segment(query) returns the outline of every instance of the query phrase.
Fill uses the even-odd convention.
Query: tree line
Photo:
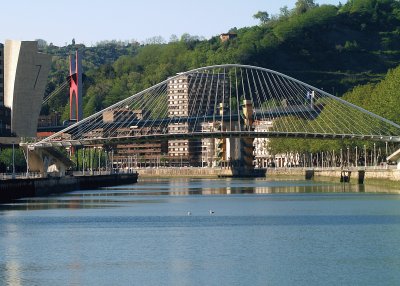
[[[86,79],[84,85],[84,116],[89,115],[157,83],[177,73],[204,66],[229,63],[235,63],[259,66],[279,71],[334,94],[353,102],[396,122],[400,122],[393,105],[397,103],[396,80],[397,66],[400,62],[400,2],[393,0],[351,0],[342,5],[320,5],[313,0],[298,0],[293,8],[281,7],[279,15],[271,15],[266,11],[255,11],[254,17],[261,22],[257,26],[240,28],[232,27],[229,32],[238,34],[236,38],[222,42],[217,35],[209,39],[186,34],[179,37],[173,35],[168,42],[157,36],[143,43],[132,41],[103,41],[91,47],[73,42],[63,47],[58,47],[41,40],[40,45],[42,51],[53,55],[52,69],[46,91],[48,95],[66,79],[68,70],[68,55],[78,49],[84,57],[83,64]],[[44,115],[56,110],[63,114],[63,119],[68,119],[68,96],[57,96],[41,109]],[[324,145],[340,143],[324,141],[318,144],[302,140],[296,144],[289,141],[284,144],[275,144],[276,151],[286,145],[296,146],[315,150],[332,147]],[[388,98],[382,105],[382,93]]]

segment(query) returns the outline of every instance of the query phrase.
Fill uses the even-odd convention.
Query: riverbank
[[[138,177],[138,173],[133,173],[129,174],[111,174],[105,175],[83,176],[49,177],[51,178],[32,178],[18,179],[0,180],[0,203],[9,203],[15,200],[23,198],[45,196],[52,194],[62,193],[76,190],[95,189],[102,187],[112,186],[135,183],[137,182]]]
[[[223,168],[205,168],[185,167],[181,168],[154,168],[138,169],[139,176],[145,178],[151,178],[155,177],[162,178],[177,178],[181,177],[198,178],[204,178],[227,177],[260,177],[265,176],[266,170],[255,170],[249,173],[244,173],[244,171],[238,170],[234,170]]]
[[[228,169],[216,168],[191,168],[186,167],[182,168],[160,168],[138,169],[139,177],[148,178],[157,177],[162,178],[189,177],[200,178],[232,176],[232,172]],[[314,169],[292,168],[269,168],[265,170],[265,177],[283,177],[291,179],[305,179],[306,170],[314,170],[313,179],[320,180],[320,179],[329,178],[340,181],[342,169]],[[363,170],[355,169],[351,169],[350,183],[357,183],[359,178],[359,171],[364,171],[364,184],[374,183],[385,184],[396,186],[400,186],[400,170],[394,169],[369,169]],[[241,177],[239,173],[237,177]]]

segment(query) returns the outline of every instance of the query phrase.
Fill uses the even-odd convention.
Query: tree
[[[289,7],[285,5],[284,7],[280,8],[280,14],[279,16],[283,18],[288,18],[290,15],[290,10],[287,8]]]
[[[12,171],[13,157],[13,153],[12,148],[5,148],[0,150],[0,163],[4,169],[3,171]],[[26,163],[24,155],[22,149],[15,147],[14,152],[14,159],[16,171],[19,172],[26,170]]]
[[[180,41],[178,40],[180,39],[176,36],[178,35],[173,34],[170,36],[169,43],[172,43]]]
[[[268,12],[264,11],[258,11],[254,16],[253,14],[253,18],[257,19],[261,22],[259,23],[263,25],[265,24],[270,20],[270,16],[269,16]]]
[[[42,39],[38,39],[34,40],[37,41],[38,45],[39,50],[40,49],[43,49],[47,47],[48,45],[46,41]]]
[[[145,44],[150,45],[165,44],[165,41],[163,37],[161,36],[155,36],[150,38],[149,38],[145,40]]]
[[[314,0],[298,0],[295,5],[295,13],[298,14],[302,14],[313,8],[317,7],[317,4],[314,3]]]

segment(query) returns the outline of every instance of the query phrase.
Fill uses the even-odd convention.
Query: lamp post
[[[366,145],[364,145],[364,166],[366,169],[367,165],[367,158],[366,149]]]
[[[13,141],[12,148],[12,179],[15,179],[16,175],[15,172],[15,144]]]
[[[101,153],[102,147],[98,147],[99,153],[98,151],[99,155],[98,162],[98,167],[99,175],[101,175]]]
[[[114,156],[114,151],[112,148],[111,153],[111,174],[115,173],[114,172],[114,161],[113,154]]]
[[[387,163],[388,151],[388,142],[385,142],[385,149],[386,157],[386,161]]]
[[[350,167],[350,162],[349,151],[349,147],[347,147],[347,167]]]
[[[356,161],[355,164],[357,168],[358,166],[358,151],[357,146],[355,146],[355,151]]]
[[[343,165],[343,151],[341,147],[340,152],[340,166],[342,169]]]
[[[85,148],[83,148],[82,151],[82,174],[84,177],[85,173]]]
[[[29,149],[27,144],[26,153],[26,160],[27,166],[26,177],[29,178]]]
[[[93,163],[93,159],[94,155],[91,149],[89,147],[89,151],[90,165],[90,175],[93,175],[94,173]]]
[[[321,152],[321,163],[322,161],[321,166],[323,170],[324,167],[324,152]]]
[[[376,166],[376,145],[374,142],[374,154],[373,152],[374,156],[374,166]]]

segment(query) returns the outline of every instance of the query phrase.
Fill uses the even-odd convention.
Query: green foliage
[[[297,2],[295,4],[295,9],[294,9],[296,14],[301,14],[305,13],[310,10],[316,7],[317,6],[314,2],[314,0],[297,0]]]
[[[13,158],[13,153],[12,148],[5,148],[0,150],[0,170],[3,172],[12,172]],[[18,148],[18,146],[15,146],[14,152],[15,168],[16,172],[19,172],[26,171],[26,162],[22,149]]]
[[[352,91],[345,94],[343,98],[381,116],[397,123],[400,123],[400,114],[397,109],[400,104],[400,67],[388,71],[385,78],[380,82],[376,84],[368,84],[355,87]]]
[[[337,15],[337,8],[333,6],[323,5],[323,6],[312,9],[301,13],[295,14],[286,21],[279,23],[273,30],[275,35],[282,41],[291,40],[289,39],[297,38],[301,35],[308,30],[320,30],[322,26],[326,25],[334,21]]]
[[[40,45],[42,51],[53,55],[52,69],[46,93],[50,93],[66,80],[68,69],[68,55],[77,49],[83,54],[83,66],[86,77],[84,85],[84,115],[88,116],[116,102],[158,83],[179,72],[209,65],[235,63],[259,66],[283,72],[305,82],[340,96],[355,86],[352,92],[345,95],[345,99],[399,123],[400,119],[394,107],[399,106],[398,81],[400,71],[396,69],[390,71],[383,82],[377,83],[390,68],[394,68],[400,64],[400,2],[393,0],[350,0],[344,5],[337,6],[316,4],[313,0],[298,0],[294,8],[283,7],[278,15],[270,15],[266,12],[259,12],[254,15],[263,25],[241,28],[232,28],[231,32],[237,33],[237,38],[222,43],[217,36],[207,40],[186,33],[180,37],[172,36],[168,44],[160,36],[149,39],[146,44],[112,41],[99,43],[92,47],[77,44],[58,47],[41,40]],[[312,151],[336,149],[351,143],[363,145],[365,143],[292,139],[271,139],[271,147],[274,152],[289,150],[312,150]],[[58,96],[51,100],[43,109],[43,113],[48,113],[54,110],[63,113],[63,120],[68,118],[68,96]],[[167,111],[160,108],[150,111],[152,117]],[[232,108],[237,108],[237,103],[233,102]],[[280,101],[269,104],[281,105]],[[330,118],[324,118],[329,123]],[[298,122],[304,125],[310,123]]]
[[[258,11],[254,16],[253,14],[253,18],[258,19],[260,22],[260,24],[265,24],[270,20],[270,16],[269,16],[268,12],[264,11]]]

